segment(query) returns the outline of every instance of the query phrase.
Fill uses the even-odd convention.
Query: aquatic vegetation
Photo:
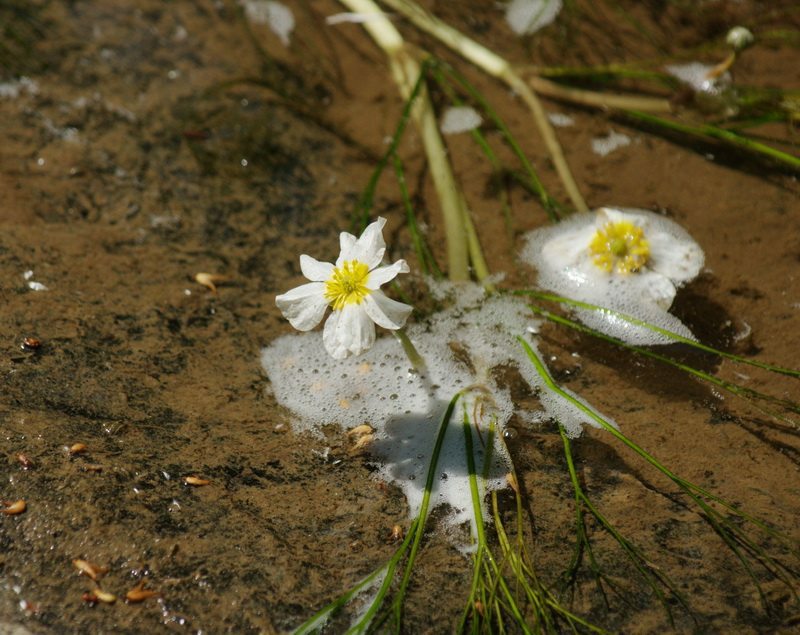
[[[765,576],[780,581],[794,595],[795,576],[782,547],[769,550],[765,541],[789,542],[776,530],[710,490],[681,476],[624,433],[616,422],[554,379],[536,345],[541,324],[532,314],[658,360],[751,402],[761,400],[792,411],[793,402],[772,398],[646,348],[651,345],[681,343],[725,356],[699,343],[689,328],[669,312],[679,288],[694,280],[704,265],[704,251],[679,224],[648,210],[606,207],[589,214],[566,165],[558,171],[578,213],[528,234],[521,258],[537,268],[539,286],[560,295],[534,290],[497,293],[498,279],[489,277],[464,196],[454,181],[424,82],[434,80],[451,103],[441,126],[442,132],[469,132],[493,169],[498,169],[498,159],[479,127],[484,120],[497,127],[530,175],[530,183],[553,221],[561,215],[506,126],[483,96],[455,70],[434,58],[417,65],[396,28],[380,16],[371,0],[342,0],[347,7],[369,17],[364,26],[387,55],[405,105],[399,125],[362,198],[358,214],[363,220],[370,212],[377,180],[388,165],[393,165],[419,264],[436,278],[440,271],[417,223],[398,150],[409,120],[419,126],[443,211],[448,245],[448,275],[458,284],[425,281],[437,308],[400,332],[400,344],[387,337],[347,349],[359,358],[322,355],[318,333],[280,337],[261,352],[276,400],[295,414],[295,430],[321,434],[321,426],[336,424],[347,430],[368,429],[357,445],[366,449],[379,478],[397,485],[406,495],[412,521],[403,542],[389,559],[298,628],[297,633],[316,632],[334,614],[360,598],[349,632],[402,631],[405,596],[431,510],[445,508],[444,527],[470,526],[470,542],[448,534],[473,561],[473,580],[457,632],[496,632],[512,626],[526,632],[557,632],[561,627],[604,633],[604,629],[572,611],[566,599],[541,580],[524,544],[522,500],[511,455],[503,439],[513,415],[525,424],[554,422],[560,434],[575,506],[574,554],[562,577],[572,589],[582,567],[588,567],[605,599],[604,586],[615,588],[614,575],[597,555],[592,531],[607,532],[672,625],[676,606],[691,615],[691,601],[645,550],[620,531],[597,503],[577,470],[571,444],[587,424],[602,429],[666,478],[678,491],[663,494],[689,508],[706,523],[743,567],[767,607],[762,585]],[[385,0],[415,23],[512,87],[520,87],[520,75],[502,59],[438,21],[409,0]],[[354,266],[340,270],[341,283],[323,295],[334,310],[361,300],[365,287],[358,282],[370,269]],[[537,120],[556,164],[564,160],[534,92],[522,87],[519,92]],[[499,375],[510,370],[539,402],[541,411],[522,410]],[[515,545],[498,507],[497,492],[511,486],[517,500]],[[559,302],[571,309],[585,326],[521,300],[528,297]],[[315,320],[284,314],[296,323],[317,325],[327,307],[316,302],[307,309]],[[304,274],[314,282],[330,284],[330,268],[310,276],[301,258]],[[482,286],[463,283],[469,260]],[[467,124],[447,122],[454,113],[467,114]],[[793,375],[796,371],[761,365],[769,371]],[[402,568],[399,585],[392,582]]]
[[[540,286],[579,301],[597,304],[673,331],[689,339],[695,339],[687,327],[668,312],[678,288],[695,278],[704,264],[703,250],[679,225],[664,217],[645,210],[602,208],[592,214],[574,215],[555,226],[539,229],[529,234],[521,254],[523,260],[537,268]],[[594,328],[630,343],[643,344],[662,344],[673,342],[658,333],[620,319],[614,313],[577,310],[580,319]]]
[[[276,304],[295,329],[303,331],[312,330],[322,319],[329,305],[333,310],[325,324],[322,341],[329,354],[336,359],[343,359],[351,355],[358,355],[371,348],[375,340],[375,324],[390,330],[401,329],[413,308],[389,298],[380,290],[381,286],[391,281],[400,273],[406,273],[410,270],[403,259],[387,266],[381,266],[386,248],[381,231],[387,220],[380,218],[366,228],[359,239],[346,231],[340,234],[340,253],[335,264],[321,262],[305,254],[301,255],[300,262],[303,275],[311,281],[276,297]]]

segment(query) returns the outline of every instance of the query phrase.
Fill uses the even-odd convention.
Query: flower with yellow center
[[[600,269],[609,273],[614,272],[622,274],[637,272],[645,266],[650,255],[650,247],[641,227],[628,220],[622,220],[614,222],[609,221],[595,233],[589,245],[589,250],[593,263]]]
[[[325,283],[325,298],[334,310],[340,310],[348,304],[360,304],[369,293],[366,283],[369,276],[369,270],[367,265],[356,260],[344,261],[341,266],[334,268],[332,275]]]
[[[312,281],[276,297],[276,304],[295,329],[303,331],[312,330],[322,319],[328,306],[333,310],[323,329],[323,343],[329,354],[337,360],[360,354],[369,349],[375,341],[375,324],[394,331],[403,326],[412,310],[411,306],[390,299],[380,290],[381,286],[395,278],[400,273],[406,273],[410,270],[403,259],[389,265],[381,266],[385,251],[382,229],[387,220],[380,218],[367,227],[359,238],[345,232],[340,233],[340,254],[335,264],[322,262],[304,254],[299,258],[303,276]]]
[[[572,299],[610,309],[693,339],[691,331],[677,318],[668,312],[679,287],[693,279],[705,263],[703,251],[687,232],[671,220],[649,211],[629,208],[602,208],[591,214],[576,214],[552,227],[543,228],[531,233],[521,255],[538,269],[540,286]],[[632,344],[671,343],[669,338],[625,320],[611,312],[586,310],[577,311],[578,317],[588,326]]]

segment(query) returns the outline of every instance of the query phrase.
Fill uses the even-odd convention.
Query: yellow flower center
[[[630,221],[624,221],[608,222],[593,235],[589,248],[592,260],[597,267],[609,273],[614,272],[626,274],[638,271],[647,263],[650,255],[649,243],[645,238],[643,229]]]
[[[325,283],[325,289],[324,296],[334,310],[339,310],[349,304],[360,304],[370,291],[366,286],[369,275],[369,269],[367,265],[357,260],[344,261],[341,266],[334,268],[332,275]]]

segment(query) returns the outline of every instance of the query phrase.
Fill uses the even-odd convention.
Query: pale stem
[[[392,331],[396,338],[402,346],[405,353],[415,369],[420,376],[426,375],[427,366],[424,359],[419,353],[413,343],[405,332],[405,329],[402,328]]]
[[[503,81],[519,95],[532,112],[534,119],[566,191],[577,211],[587,211],[588,207],[584,200],[568,165],[562,149],[540,101],[533,91],[507,61],[499,56],[435,17],[410,0],[380,0],[385,4],[400,12],[419,28],[433,36],[487,73]]]
[[[420,131],[433,181],[443,211],[447,246],[449,279],[456,281],[464,281],[469,279],[468,245],[465,224],[468,214],[465,200],[456,182],[446,158],[447,152],[438,131],[437,124],[427,91],[423,86],[412,109],[412,115]],[[421,71],[419,64],[408,51],[400,34],[372,0],[339,0],[342,5],[355,12],[380,16],[366,21],[363,26],[377,44],[388,56],[391,72],[403,98],[409,99]]]
[[[672,109],[669,99],[632,95],[608,94],[565,86],[538,76],[530,76],[528,81],[533,89],[540,94],[558,100],[580,105],[603,109],[634,110],[652,113],[670,113]]]

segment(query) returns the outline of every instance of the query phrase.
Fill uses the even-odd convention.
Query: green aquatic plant
[[[472,538],[472,580],[461,617],[455,627],[458,632],[606,632],[571,607],[571,595],[582,567],[587,565],[608,608],[613,607],[606,590],[614,590],[624,603],[626,595],[599,554],[594,531],[605,532],[620,549],[644,586],[661,606],[671,625],[678,606],[692,617],[692,602],[677,580],[605,514],[576,469],[572,441],[585,421],[602,429],[660,473],[676,490],[662,495],[697,514],[739,562],[768,608],[762,584],[765,575],[782,582],[795,599],[798,576],[791,561],[798,547],[777,530],[731,502],[681,476],[619,429],[617,424],[570,391],[558,385],[531,340],[514,336],[529,329],[508,320],[502,343],[493,342],[488,348],[521,347],[522,355],[489,354],[488,361],[453,335],[456,330],[438,329],[446,320],[469,322],[471,313],[511,295],[495,293],[469,211],[445,152],[428,90],[440,90],[450,105],[475,107],[493,125],[522,167],[515,178],[536,196],[552,222],[558,222],[566,210],[547,192],[521,146],[488,100],[452,66],[433,57],[419,58],[384,18],[373,18],[365,28],[389,57],[391,70],[404,102],[399,122],[362,195],[355,221],[367,228],[380,176],[391,166],[397,182],[411,240],[422,271],[437,279],[442,273],[417,219],[401,155],[401,141],[411,121],[420,129],[442,209],[448,248],[448,277],[463,282],[472,272],[490,294],[478,300],[478,308],[461,306],[430,316],[431,337],[466,358],[471,386],[451,393],[445,410],[440,413],[419,506],[413,507],[413,521],[402,543],[386,561],[299,627],[296,633],[318,632],[337,613],[351,608],[354,618],[347,633],[402,632],[408,589],[424,545],[445,436],[452,423],[459,423],[463,434],[463,459],[468,477]],[[525,513],[512,462],[508,464],[508,483],[515,493],[514,528],[510,535],[498,502],[496,478],[490,487],[489,467],[494,453],[509,454],[501,435],[503,421],[481,410],[479,403],[491,403],[498,390],[494,383],[488,389],[477,376],[508,364],[518,368],[558,427],[574,506],[574,549],[560,579],[564,584],[560,590],[537,573],[523,526]],[[384,0],[418,26],[519,91],[537,121],[575,209],[586,209],[576,185],[572,190],[551,128],[538,122],[543,113],[535,92],[577,90],[551,81],[575,78],[567,70],[543,72],[530,80],[532,88],[521,89],[522,74],[488,50],[467,39],[408,0]],[[671,356],[612,336],[532,304],[531,314],[654,359],[743,398],[784,423],[796,424],[773,408],[800,413],[796,403],[743,387]],[[662,343],[679,342],[705,352],[790,376],[800,376],[800,372],[724,353],[694,340],[690,333],[679,333],[612,307],[537,290],[521,290],[513,294],[561,304],[631,325]],[[588,245],[597,268],[632,275],[645,267],[652,253],[646,238],[624,219]],[[394,332],[428,395],[442,397],[431,385],[425,360],[405,330]],[[665,99],[631,95],[621,97],[613,107],[632,112],[666,113]],[[674,87],[676,80],[654,71],[605,68],[605,76],[661,82]],[[469,132],[493,174],[505,169],[484,132],[475,128]],[[342,0],[353,11],[375,10],[375,4],[366,0]],[[580,91],[581,98],[606,99],[600,92]],[[485,324],[474,321],[479,330],[460,334],[487,333]],[[424,346],[442,356],[454,352]],[[508,200],[499,201],[508,220]],[[484,512],[486,499],[491,498],[491,513]],[[565,421],[576,412],[583,420]]]
[[[755,570],[755,565],[760,565],[766,573],[781,581],[790,592],[795,601],[800,601],[797,591],[797,585],[800,580],[796,571],[779,558],[770,553],[745,531],[744,526],[750,526],[766,537],[775,539],[787,546],[789,553],[800,556],[800,546],[783,534],[725,499],[678,475],[651,454],[629,438],[598,412],[580,401],[556,384],[543,362],[526,340],[519,338],[520,343],[537,372],[549,389],[577,408],[674,483],[682,493],[696,505],[699,514],[731,551],[753,582],[767,610],[769,605]],[[611,533],[632,559],[645,562],[629,544],[616,533]],[[672,590],[676,590],[673,583],[659,575],[658,580]],[[576,486],[576,498],[585,504],[588,500]],[[652,568],[637,567],[648,579]],[[578,485],[571,466],[570,471],[574,486]],[[565,453],[571,455],[568,441],[565,445]],[[599,518],[594,508],[590,506],[590,511]],[[683,605],[683,596],[676,596]],[[650,579],[651,587],[656,588]]]
[[[742,133],[738,133],[713,123],[682,121],[673,115],[675,107],[668,97],[654,97],[644,92],[606,93],[558,83],[565,80],[604,83],[619,80],[642,79],[671,87],[676,94],[680,89],[680,82],[663,70],[609,65],[592,68],[564,68],[527,70],[514,67],[508,61],[434,16],[412,0],[380,0],[385,4],[404,15],[417,27],[440,41],[489,75],[504,82],[519,95],[530,109],[569,196],[578,211],[587,211],[586,206],[572,177],[552,128],[544,115],[536,93],[578,105],[612,110],[621,114],[630,123],[687,141],[704,140],[793,171],[800,169],[800,161],[797,157]],[[780,120],[791,123],[797,120],[798,111],[796,91],[744,89],[735,91],[726,90],[723,98],[706,99],[701,89],[697,103],[706,108],[714,106],[719,114],[724,113],[726,123],[735,125],[738,117],[750,122],[754,111],[765,121]],[[736,44],[736,28],[730,42],[725,44],[729,52],[723,63],[708,68],[709,77],[716,78],[728,70],[744,47]]]

